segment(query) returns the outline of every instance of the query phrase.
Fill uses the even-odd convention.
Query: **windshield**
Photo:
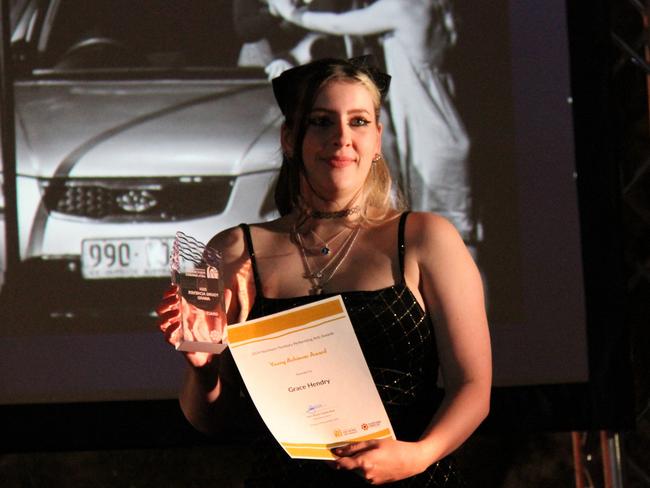
[[[190,2],[180,2],[172,0],[61,0],[50,2],[47,11],[40,11],[41,18],[32,23],[38,31],[33,37],[36,54],[30,58],[29,70],[52,70],[133,69],[231,68],[236,66],[241,43],[236,37],[233,24],[232,1],[220,0],[194,0]]]

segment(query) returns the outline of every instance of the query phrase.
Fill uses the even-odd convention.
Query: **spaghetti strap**
[[[251,261],[255,285],[257,293],[261,295],[261,281],[258,272],[257,264],[251,236],[249,225],[245,223],[241,223],[239,226],[243,232],[246,245]]]
[[[400,217],[398,229],[398,251],[399,267],[402,279],[404,282],[404,267],[405,245],[405,227],[406,219],[409,213],[408,211],[404,211]]]

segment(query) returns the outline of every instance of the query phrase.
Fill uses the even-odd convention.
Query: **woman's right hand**
[[[163,294],[161,301],[156,308],[156,312],[159,317],[158,326],[163,333],[166,341],[176,348],[183,337],[183,331],[181,327],[181,306],[190,307],[179,298],[177,285],[171,285]],[[196,315],[191,319],[194,324],[192,332],[196,335],[205,332],[206,337],[193,337],[197,340],[204,340],[209,341],[209,332],[208,321],[202,317],[193,310],[184,310],[185,315],[190,314]],[[212,361],[214,354],[201,352],[183,352],[186,358],[191,365],[198,368],[205,366]],[[229,307],[232,295],[231,291],[227,289],[223,291],[226,311]],[[204,327],[201,326],[201,322],[204,322]]]
[[[267,0],[268,5],[270,13],[276,16],[280,16],[285,19],[291,21],[293,16],[296,12],[297,8],[293,0]]]
[[[270,81],[279,76],[285,71],[293,67],[294,65],[288,61],[280,58],[278,58],[270,62],[265,68],[265,72],[267,75],[269,81]]]

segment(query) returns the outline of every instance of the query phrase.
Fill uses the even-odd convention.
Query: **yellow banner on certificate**
[[[292,458],[333,459],[331,448],[366,439],[394,438],[393,430],[374,383],[341,297],[337,296],[243,323],[228,326],[229,347],[249,393],[264,422],[280,444]]]
[[[310,326],[317,327],[325,321],[336,319],[346,312],[341,301],[326,301],[322,303],[317,303],[306,308],[300,308],[247,322],[236,327],[228,327],[228,335],[229,347],[236,347],[242,343],[247,343],[252,340],[267,340],[277,336],[274,334],[285,332],[290,333],[303,326]]]

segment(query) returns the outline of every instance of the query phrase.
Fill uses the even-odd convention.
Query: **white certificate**
[[[391,425],[372,378],[341,297],[337,296],[257,319],[228,326],[228,345],[250,395],[263,420],[276,439],[292,458],[334,459],[329,449],[355,441],[386,438],[395,438]]]

